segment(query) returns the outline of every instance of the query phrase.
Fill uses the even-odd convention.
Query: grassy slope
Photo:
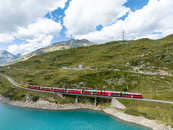
[[[38,100],[39,98],[50,101],[51,102],[63,104],[66,103],[74,103],[75,101],[75,99],[70,97],[67,97],[64,99],[61,98],[55,94],[44,93],[28,91],[23,89],[17,88],[10,84],[8,80],[0,76],[0,95],[1,95],[14,101],[26,101],[26,97],[27,95],[29,96],[29,100],[34,101],[34,102]]]
[[[140,39],[142,40],[119,42],[112,42],[105,44],[88,47],[84,47],[80,48],[54,52],[46,54],[40,56],[36,56],[24,62],[19,63],[12,65],[8,68],[3,69],[4,73],[8,74],[19,82],[26,82],[30,84],[53,87],[64,87],[73,88],[84,87],[104,89],[102,88],[106,86],[106,90],[115,90],[122,91],[127,88],[131,92],[139,92],[143,93],[144,97],[149,98],[161,99],[168,100],[173,100],[173,77],[163,76],[158,75],[154,76],[125,72],[123,71],[129,70],[133,70],[134,67],[138,67],[143,66],[140,70],[150,71],[154,72],[159,70],[159,68],[167,72],[172,73],[173,63],[173,36],[169,36],[165,38],[158,40]],[[65,70],[61,67],[76,67],[80,64],[82,64],[86,67],[92,68],[94,70]],[[112,69],[120,69],[120,71],[115,71]]]
[[[0,76],[0,95],[2,95],[2,96],[10,98],[12,100],[24,100],[25,94],[25,92],[23,90],[19,89],[17,89],[12,85],[4,78]]]
[[[126,100],[122,100],[121,98],[120,102],[121,102],[127,106],[127,110],[126,108],[125,113],[138,116],[143,116],[148,118],[149,119],[154,120],[158,120],[167,125],[169,125],[173,126],[173,105],[157,103],[149,102],[134,101]]]

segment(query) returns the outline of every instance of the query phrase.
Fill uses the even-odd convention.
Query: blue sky
[[[67,30],[63,24],[63,20],[65,16],[65,12],[67,8],[68,8],[71,1],[72,0],[68,0],[65,4],[65,7],[63,8],[58,8],[45,14],[45,16],[43,17],[45,17],[52,20],[56,22],[60,22],[63,27],[60,33],[60,34],[55,35],[51,42],[52,43],[58,42],[61,41],[66,41],[72,39],[72,37],[67,37],[65,34],[66,30]],[[123,5],[129,8],[133,11],[137,11],[135,10],[140,9],[148,3],[148,0],[129,0]],[[7,49],[8,46],[14,43],[19,44],[23,42],[23,41],[24,40],[16,39],[14,41],[4,44],[0,44],[0,48],[3,49]],[[97,27],[96,25],[96,30],[100,31],[103,27],[100,23]],[[128,15],[128,13],[121,18],[122,19],[124,20]]]
[[[30,3],[28,5],[27,1],[20,0],[16,2],[12,0],[7,1],[11,4],[6,5],[6,2],[2,2],[0,8],[0,19],[2,19],[0,22],[0,49],[5,49],[14,54],[19,54],[17,53],[25,54],[40,48],[45,47],[59,41],[64,41],[72,39],[87,39],[94,42],[99,43],[103,43],[109,41],[122,39],[122,32],[125,31],[127,40],[136,39],[145,37],[153,39],[157,39],[173,33],[173,25],[168,23],[173,17],[173,10],[172,12],[173,0],[105,0],[100,1],[100,0],[56,0],[52,1],[34,0],[30,0]],[[13,12],[9,11],[13,8]],[[20,4],[24,6],[17,6]]]
[[[46,14],[45,17],[53,20],[57,22],[59,22],[63,25],[63,19],[65,15],[65,10],[68,8],[71,1],[72,0],[68,0],[66,3],[64,8],[63,9],[59,8],[53,11]],[[129,8],[133,11],[135,11],[142,8],[146,5],[147,5],[147,4],[149,0],[129,0],[123,5]],[[63,26],[63,28],[59,36],[59,33],[57,37],[56,35],[55,37],[52,41],[52,43],[59,41],[64,41],[69,40],[72,38],[70,37],[66,37],[65,32],[66,32],[66,28]],[[100,23],[97,27],[96,25],[96,30],[100,31],[103,27]],[[120,18],[120,19],[124,20],[128,15],[128,13],[125,13],[127,14]]]
[[[60,33],[60,34],[55,35],[54,40],[53,38],[52,43],[54,43],[60,41],[66,41],[71,39],[71,37],[66,37],[65,33],[66,31],[66,29],[64,25],[62,24],[64,23],[63,20],[65,16],[65,12],[67,8],[68,8],[71,1],[72,0],[68,0],[65,4],[65,6],[62,10],[62,8],[57,8],[56,10],[49,12],[45,15],[45,17],[55,21],[56,22],[60,22],[63,28],[62,29]]]

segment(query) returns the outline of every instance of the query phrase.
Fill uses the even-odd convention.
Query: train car
[[[40,88],[40,91],[51,91],[51,88]]]
[[[122,92],[111,92],[110,96],[111,94],[111,97],[116,97],[129,98],[137,98],[142,99],[143,98],[142,94],[138,93]]]
[[[130,94],[126,92],[121,92],[120,95],[120,97],[129,98],[133,98],[132,94]]]
[[[104,96],[110,96],[110,92],[106,91],[101,91],[101,95]]]
[[[142,94],[133,94],[133,98],[143,99],[143,98]]]
[[[63,88],[53,88],[53,92],[64,93],[65,93],[65,89]]]
[[[91,90],[91,94],[94,95],[102,96],[100,95],[102,95],[101,91],[97,90]]]
[[[110,95],[112,97],[121,97],[121,92],[111,92]]]
[[[91,95],[91,91],[87,90],[83,90],[83,94],[86,95]]]
[[[67,89],[67,93],[74,94],[82,94],[82,89]]]
[[[36,90],[40,90],[40,87],[36,86],[32,86],[30,84],[27,88]]]
[[[122,92],[121,95],[121,97],[130,98],[135,98],[142,99],[143,98],[142,94],[138,93],[132,93],[126,92]]]
[[[99,95],[97,96],[101,95],[100,96],[102,95],[102,91],[98,90],[84,90],[83,93],[85,95]]]

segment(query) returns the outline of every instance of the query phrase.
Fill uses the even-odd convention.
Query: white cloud
[[[171,20],[173,19],[173,11],[172,7],[173,5],[173,1],[171,0],[150,0],[147,6],[146,6],[142,9],[135,12],[131,12],[125,21],[125,23],[126,29],[129,34],[132,33],[137,33],[139,38],[139,36],[149,35],[153,35],[153,32],[159,32],[163,34],[167,32],[168,30],[173,29],[173,25]],[[154,35],[158,35],[157,33]]]
[[[123,29],[124,21],[121,20],[117,22],[117,23],[110,26],[108,26],[102,29],[102,31],[97,31],[89,33],[85,35],[76,35],[75,38],[78,39],[89,39],[91,41],[102,43],[107,41],[116,40],[114,39],[119,40],[123,39],[122,38]]]
[[[58,3],[54,5],[58,5],[58,7],[63,8],[64,8],[65,4],[67,1],[68,0],[61,0],[57,2]],[[57,8],[57,6],[54,6],[56,7],[51,9],[53,10]]]
[[[96,30],[96,26],[101,24],[104,26],[110,24],[111,24],[117,20],[120,17],[124,15],[128,12],[129,9],[123,6],[124,3],[126,3],[126,0],[72,0],[68,9],[67,9],[65,13],[66,15],[64,19],[64,24],[68,30],[67,34],[70,35],[76,35],[87,34],[88,33]]]
[[[7,43],[13,40],[14,40],[14,38],[12,34],[4,33],[0,33],[0,43]]]
[[[62,7],[66,1],[64,0],[0,0],[0,33],[8,33],[15,32],[18,27],[23,26],[21,27],[26,26],[30,24],[35,20],[38,18],[42,17],[49,11],[58,7]]]
[[[37,37],[42,34],[47,35],[56,35],[54,34],[59,33],[62,28],[61,24],[59,23],[57,23],[49,19],[45,18],[41,18],[36,21],[36,22],[29,25],[25,28],[26,27],[19,27],[17,33],[16,32],[16,37],[24,40],[30,38],[28,39],[32,38]]]
[[[19,27],[17,33],[15,34],[16,38],[18,38],[25,41],[25,43],[19,44],[10,45],[7,50],[12,53],[15,54],[22,53],[20,54],[25,54],[43,47],[50,45],[51,41],[56,33],[59,33],[62,28],[63,27],[59,24],[61,23],[57,23],[49,19],[43,18],[41,18],[36,21],[36,22],[29,25],[25,28],[23,27]]]
[[[141,9],[136,11],[137,12],[131,12],[130,10],[128,17],[123,21],[120,20],[116,22],[116,23],[109,26],[106,26],[100,31],[91,32],[87,34],[83,35],[75,35],[75,38],[80,38],[78,39],[87,38],[96,42],[103,42],[113,40],[117,40],[122,39],[122,33],[125,28],[126,34],[126,39],[135,39],[147,37],[149,38],[156,39],[173,33],[173,26],[172,22],[173,18],[173,8],[172,10],[173,5],[173,1],[171,0],[150,0],[148,4],[149,5],[147,5]]]
[[[16,44],[10,45],[7,50],[12,53],[14,54],[18,54],[20,52],[22,54],[26,54],[31,52],[40,48],[45,47],[49,45],[53,37],[54,36],[48,35],[49,36],[45,35],[40,35],[40,36],[34,39],[32,39],[25,41],[28,43],[18,44],[20,45]]]
[[[64,7],[67,0],[0,0],[0,43],[6,43],[11,42],[16,38],[26,41],[23,43],[17,44],[13,44],[9,46],[8,46],[7,50],[15,54],[21,53],[23,54],[28,53],[32,51],[46,46],[50,44],[52,39],[53,39],[53,35],[59,33],[62,28],[60,24],[45,18],[43,18],[44,15],[50,11],[55,9],[59,7],[62,8]]]

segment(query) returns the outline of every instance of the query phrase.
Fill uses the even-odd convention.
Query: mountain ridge
[[[0,64],[6,64],[13,61],[18,58],[18,55],[15,55],[11,53],[6,50],[0,50]]]
[[[88,41],[90,40],[84,39],[79,40],[77,39],[72,39],[72,40],[57,42],[53,43],[53,44],[43,48],[41,48],[28,54],[22,56],[18,59],[16,60],[19,61],[23,61],[28,59],[32,57],[33,56],[39,55],[55,51],[68,49],[81,47],[95,45],[96,43]]]

